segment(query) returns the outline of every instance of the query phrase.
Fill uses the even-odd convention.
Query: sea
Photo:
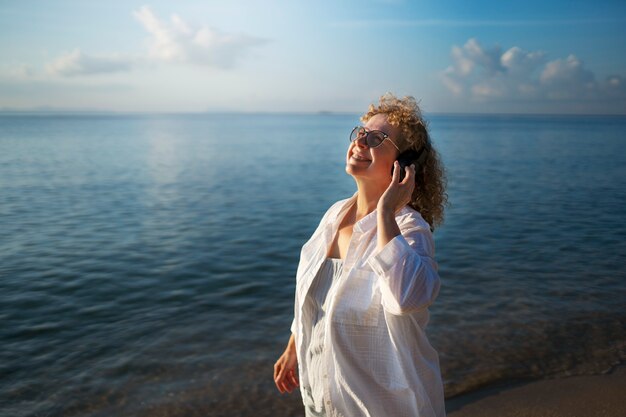
[[[0,117],[0,416],[91,416],[303,416],[300,392],[280,394],[273,381],[273,365],[287,345],[293,313],[295,278],[301,246],[307,241],[330,205],[355,193],[356,181],[344,171],[350,130],[359,123],[359,114],[243,114],[3,113]],[[447,398],[504,381],[607,373],[626,357],[626,116],[482,115],[427,114],[433,145],[440,152],[447,174],[449,203],[443,224],[433,232],[442,287],[430,310],[427,334],[439,357]]]

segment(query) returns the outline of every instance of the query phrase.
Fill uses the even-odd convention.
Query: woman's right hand
[[[297,366],[297,357],[295,345],[295,337],[292,335],[284,352],[276,362],[274,366],[274,380],[277,387],[281,394],[287,392],[291,393],[295,388],[299,386]]]

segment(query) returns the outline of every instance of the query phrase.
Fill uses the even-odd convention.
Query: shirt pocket
[[[371,270],[356,268],[351,271],[345,281],[344,285],[337,289],[334,311],[331,315],[333,321],[346,324],[368,326],[378,326],[381,306],[381,294],[377,282],[378,278],[375,272]]]

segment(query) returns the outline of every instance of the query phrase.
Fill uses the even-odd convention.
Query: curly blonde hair
[[[365,123],[376,114],[385,114],[389,124],[400,127],[401,135],[397,144],[401,152],[409,150],[420,151],[424,146],[425,158],[420,167],[416,162],[415,188],[409,205],[420,213],[425,220],[429,223],[431,231],[444,222],[444,209],[448,204],[448,197],[446,191],[447,181],[444,167],[438,153],[432,145],[426,122],[415,98],[408,96],[400,99],[389,92],[380,97],[379,105],[370,105],[368,111],[361,117],[361,121]]]

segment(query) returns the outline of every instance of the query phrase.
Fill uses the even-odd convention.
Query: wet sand
[[[626,363],[612,369],[609,373],[602,375],[578,376],[532,381],[510,382],[486,387],[470,393],[460,395],[446,400],[447,417],[619,417],[626,416]]]
[[[446,399],[446,417],[626,417],[626,364],[613,368],[608,374],[557,378],[553,379],[508,381],[483,387],[471,392]],[[208,381],[195,389],[189,389],[153,404],[137,404],[138,409],[129,404],[124,407],[118,404],[105,415],[127,415],[153,417],[195,416],[262,417],[301,417],[305,415],[299,390],[288,394],[280,394],[272,384],[253,385],[242,383],[218,382],[228,380],[228,375],[216,375],[215,385]],[[263,378],[253,369],[249,375],[244,370],[239,376],[249,381]],[[271,374],[271,369],[263,369],[265,374]],[[65,415],[69,413],[52,413],[49,415]],[[145,393],[148,398],[158,393]]]

